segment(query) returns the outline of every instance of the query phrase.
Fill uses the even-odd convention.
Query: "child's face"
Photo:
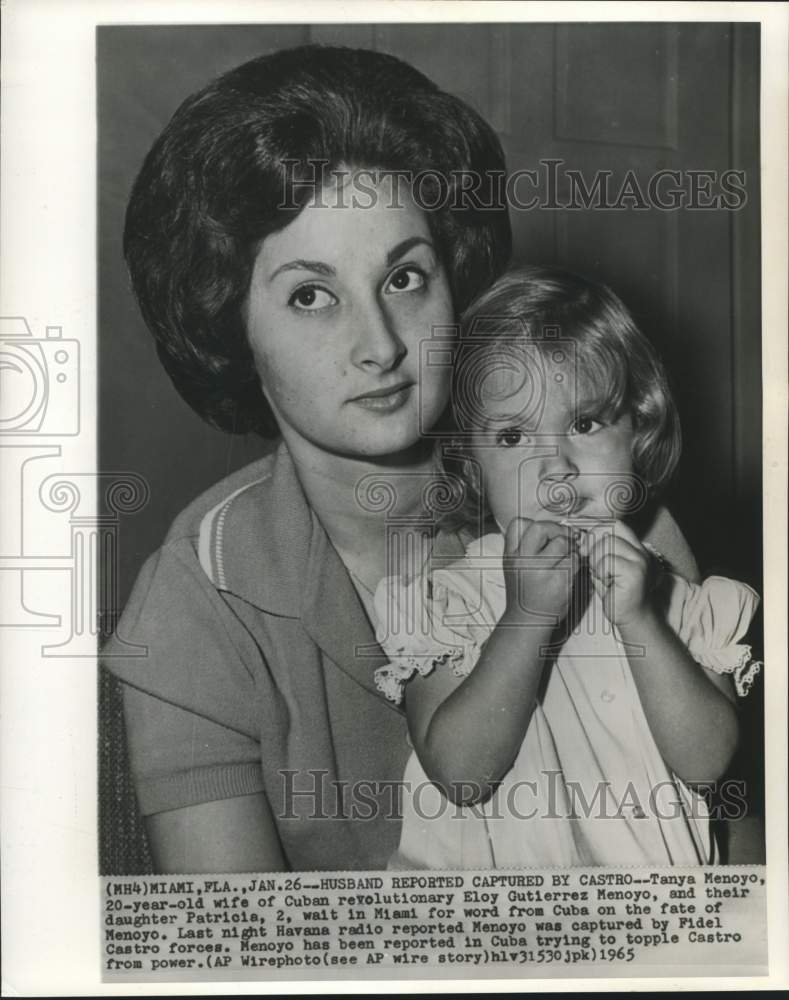
[[[533,408],[533,382],[524,383],[517,373],[502,371],[482,395],[482,425],[473,433],[472,456],[480,465],[488,504],[502,532],[514,517],[548,520],[571,519],[597,521],[623,516],[615,504],[621,498],[622,490],[633,490],[632,446],[634,434],[631,416],[626,413],[616,419],[600,414],[600,405],[573,385],[565,372],[560,381],[550,369],[541,377],[545,390],[544,406],[537,427],[533,418],[518,417]]]

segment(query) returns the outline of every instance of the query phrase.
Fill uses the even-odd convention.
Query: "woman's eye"
[[[581,416],[574,421],[571,430],[571,434],[587,435],[593,433],[603,427],[602,423],[588,416]]]
[[[496,443],[505,447],[509,448],[517,446],[526,442],[527,438],[521,430],[517,428],[504,428],[496,434]]]
[[[387,284],[385,291],[390,294],[396,294],[402,292],[412,292],[424,287],[426,281],[424,273],[420,269],[413,267],[404,267],[394,273]]]
[[[318,286],[312,285],[304,285],[294,291],[288,301],[288,305],[304,311],[318,311],[336,303],[337,299],[333,294]]]

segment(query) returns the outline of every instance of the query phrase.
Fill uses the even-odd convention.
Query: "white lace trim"
[[[757,661],[750,658],[751,654],[751,650],[748,645],[743,648],[747,655],[743,658],[741,663],[734,669],[733,674],[734,681],[737,694],[741,697],[747,696],[757,676],[763,667],[763,661]]]
[[[395,659],[374,671],[374,683],[387,699],[398,705],[402,702],[405,684],[418,672],[422,677],[430,674],[435,666],[449,664],[455,676],[468,676],[479,654],[476,644],[448,651],[440,655],[432,654],[415,655],[403,652],[398,654]]]
[[[397,619],[404,626],[388,636],[380,624],[376,635],[391,662],[374,671],[375,684],[388,700],[400,704],[405,685],[416,672],[425,677],[438,665],[450,665],[456,677],[470,674],[503,609],[505,589],[501,570],[481,572],[478,583],[470,584],[461,559],[457,565],[437,572],[432,587],[389,578],[381,582],[375,596],[378,621],[383,621],[392,601],[407,611]],[[668,571],[664,578],[668,587],[667,621],[697,662],[718,674],[731,674],[738,696],[746,696],[763,664],[753,660],[751,646],[738,642],[747,629],[759,600],[752,588],[724,577],[711,577],[695,585]],[[504,538],[497,534],[482,537],[467,548],[466,557],[477,558],[480,554],[501,559]],[[413,627],[413,605],[425,610],[428,627]],[[662,555],[651,545],[646,546],[658,560]]]
[[[689,647],[689,651],[695,660],[703,666],[721,675],[728,674],[732,675],[737,694],[742,697],[746,696],[750,690],[756,677],[763,666],[763,662],[753,660],[751,646],[744,644],[733,644],[723,648],[714,649],[693,643]]]

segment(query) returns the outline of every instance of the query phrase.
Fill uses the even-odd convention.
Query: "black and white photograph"
[[[93,734],[93,790],[93,985],[290,983],[297,992],[325,982],[459,984],[591,982],[693,988],[783,981],[771,939],[785,918],[785,833],[786,641],[776,630],[785,580],[786,377],[785,218],[771,217],[776,176],[786,178],[786,148],[766,155],[767,108],[786,103],[786,69],[776,72],[776,37],[786,44],[787,6],[746,17],[744,5],[621,5],[435,4],[410,5],[412,18],[381,3],[331,16],[334,4],[213,20],[110,4],[90,27],[94,183],[85,182],[94,259],[79,261],[95,297],[81,306],[96,335],[89,341],[61,314],[9,296],[3,306],[4,627],[0,638],[13,657],[40,657],[30,676]],[[8,767],[12,821],[23,813],[25,781]],[[75,750],[52,732],[47,746],[64,770]],[[76,672],[93,703],[73,705]],[[16,675],[3,675],[17,717]]]
[[[758,606],[762,591],[759,156],[759,25],[643,24],[100,27],[97,36],[101,216],[99,431],[100,470],[133,470],[151,492],[147,507],[123,525],[117,604],[125,609],[106,658],[109,711],[124,701],[133,796],[119,798],[119,726],[107,734],[106,872],[385,869],[401,846],[415,868],[763,861]],[[465,806],[490,799],[494,786],[568,768],[588,801],[596,783],[618,776],[645,808],[650,779],[683,789],[739,778],[714,799],[719,822],[608,817],[587,834],[581,822],[458,819],[446,797],[443,823],[428,834],[418,821],[434,805],[410,802],[409,855],[388,797],[408,764],[411,780],[466,784],[453,797]],[[650,651],[624,673],[612,616],[585,622],[571,653],[553,666],[538,648],[568,638],[528,620],[566,620],[572,550],[591,572],[618,540],[643,577],[660,561],[680,580],[662,597],[684,649],[659,642],[658,660],[677,655],[676,665],[655,690],[641,686]],[[506,609],[514,648],[484,662],[487,680],[471,688],[471,661]],[[558,579],[502,574],[502,557],[555,551]],[[429,488],[447,474],[462,494],[477,484],[483,509],[467,513]],[[544,675],[562,665],[562,695],[546,677],[552,716],[538,693]],[[633,589],[646,608],[646,578],[621,584],[626,619]],[[567,388],[546,398],[546,384],[567,367]],[[564,777],[532,795],[568,796]],[[556,446],[558,425],[575,433],[566,455]],[[377,658],[371,651],[383,625],[388,643]],[[484,571],[461,561],[494,554]],[[734,702],[750,688],[738,728]],[[532,592],[557,587],[543,607]]]

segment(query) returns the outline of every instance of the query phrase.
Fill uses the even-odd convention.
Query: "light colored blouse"
[[[429,781],[414,753],[408,761],[404,777],[404,816],[400,847],[390,863],[392,867],[470,868],[595,865],[696,865],[717,861],[705,798],[669,771],[650,732],[621,638],[605,617],[600,600],[593,594],[583,615],[552,664],[519,753],[493,796],[482,805],[461,807],[450,804]],[[492,533],[470,543],[462,560],[407,582],[395,577],[382,581],[376,593],[377,637],[391,662],[375,671],[375,681],[386,697],[399,704],[408,678],[440,668],[467,676],[477,662],[481,648],[504,611],[503,537]],[[738,694],[746,694],[760,665],[752,662],[750,647],[740,643],[758,605],[758,596],[747,585],[713,576],[698,586],[668,572],[661,574],[656,594],[668,622],[697,662],[716,672],[732,674]]]

